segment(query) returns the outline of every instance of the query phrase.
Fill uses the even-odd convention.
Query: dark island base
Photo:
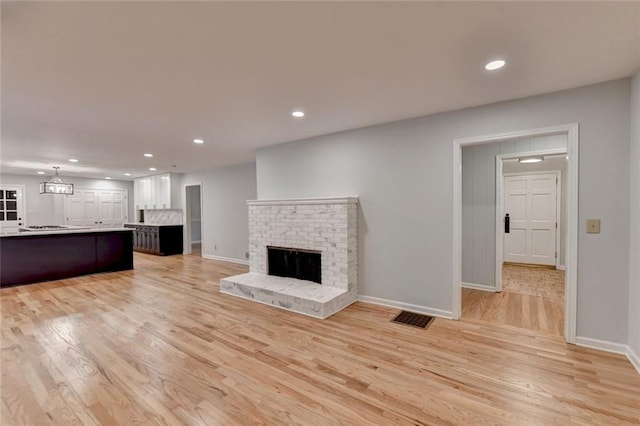
[[[183,254],[183,225],[163,225],[125,224],[124,227],[133,229],[133,237],[134,241],[133,246],[134,251],[164,256],[170,255]]]
[[[133,269],[133,237],[131,231],[109,231],[107,232],[88,232],[69,234],[57,234],[18,236],[8,236],[0,238],[0,287],[5,287],[60,279],[96,273],[121,271]]]

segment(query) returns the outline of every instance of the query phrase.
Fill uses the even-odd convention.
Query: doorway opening
[[[534,137],[463,148],[463,241],[475,240],[484,235],[476,227],[490,224],[491,219],[483,216],[484,200],[491,198],[483,185],[473,182],[473,188],[464,189],[470,182],[471,174],[481,167],[495,182],[495,276],[484,276],[476,271],[479,262],[488,262],[487,269],[492,269],[490,256],[477,248],[471,250],[463,243],[462,302],[461,317],[511,326],[563,337],[564,327],[565,255],[566,204],[563,197],[567,167],[566,135],[551,136]],[[526,152],[529,146],[540,147],[546,145],[558,148]],[[518,152],[495,154],[495,162],[487,154],[513,150]],[[464,226],[472,220],[474,226]]]
[[[202,236],[203,232],[202,221],[202,191],[201,184],[185,185],[185,210],[184,254],[191,254],[202,257]]]
[[[571,124],[553,127],[455,140],[453,144],[454,178],[454,244],[453,319],[459,319],[462,315],[463,286],[465,294],[472,296],[470,301],[465,297],[465,318],[469,315],[468,307],[475,304],[478,309],[495,309],[494,315],[505,323],[508,315],[516,313],[522,316],[523,328],[544,328],[552,334],[563,335],[567,342],[575,343],[576,322],[577,216],[578,163],[578,124]],[[485,177],[469,176],[467,161],[471,151],[483,152],[484,160],[494,162]],[[543,167],[550,168],[553,161],[565,161],[565,168],[554,171],[518,168],[519,158],[544,155],[547,164]],[[492,195],[496,198],[490,203],[477,197],[473,203],[482,214],[475,220],[465,209],[469,208],[469,191]],[[550,305],[547,300],[539,299],[547,281],[556,296],[564,293],[563,298],[554,298],[555,304]],[[541,202],[532,212],[530,206],[534,192]],[[513,193],[513,200],[503,199],[505,191]],[[506,234],[506,216],[509,212],[509,232]],[[468,254],[482,253],[469,262]],[[469,233],[475,230],[478,236],[469,240]],[[562,146],[549,141],[563,139]],[[564,204],[564,219],[558,206]],[[555,277],[546,276],[547,272],[556,272]],[[498,302],[494,305],[490,303],[490,297]],[[511,210],[515,213],[505,211],[505,205]],[[536,281],[538,286],[526,284]],[[526,222],[533,215],[535,220]]]

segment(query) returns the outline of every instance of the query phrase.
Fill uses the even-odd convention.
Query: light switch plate
[[[586,222],[586,232],[592,234],[599,234],[600,232],[600,220],[598,219],[587,219]]]

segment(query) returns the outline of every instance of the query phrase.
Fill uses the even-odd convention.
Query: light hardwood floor
[[[564,299],[559,299],[504,291],[498,293],[462,288],[462,307],[461,316],[465,319],[488,322],[497,325],[506,325],[561,337],[564,333]]]
[[[163,424],[224,425],[247,424],[356,425],[473,424],[538,425],[561,424],[640,424],[640,377],[625,357],[565,344],[557,337],[472,321],[436,320],[427,331],[388,322],[398,311],[360,302],[323,321],[218,293],[219,278],[245,271],[245,267],[189,256],[158,257],[136,253],[135,270],[0,290],[2,346],[1,424],[79,424],[130,425]]]
[[[542,267],[504,264],[503,269],[503,291],[498,293],[462,288],[462,309],[461,314],[463,318],[526,329],[562,337],[564,333],[564,272]]]

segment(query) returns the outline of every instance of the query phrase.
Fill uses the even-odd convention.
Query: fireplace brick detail
[[[347,198],[333,199],[266,201],[249,201],[249,232],[250,272],[267,274],[267,246],[274,246],[306,250],[316,250],[321,252],[322,285],[335,287],[357,292],[357,198]]]
[[[220,292],[319,318],[326,318],[343,309],[356,301],[358,290],[358,236],[357,231],[358,197],[331,198],[247,201],[249,212],[249,239],[250,269],[248,273],[225,278],[220,281]],[[294,249],[319,251],[321,255],[321,284],[293,278],[268,276],[268,246]]]

